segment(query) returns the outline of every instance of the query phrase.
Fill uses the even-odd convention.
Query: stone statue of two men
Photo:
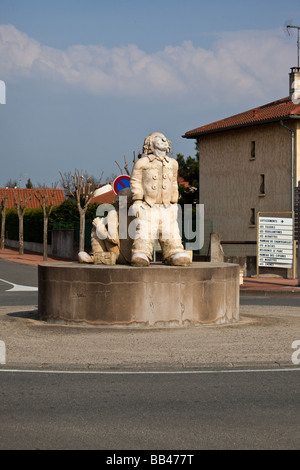
[[[171,150],[171,142],[161,133],[155,132],[146,137],[143,148],[143,156],[137,160],[133,168],[130,180],[130,190],[125,191],[129,211],[128,224],[135,220],[135,232],[133,237],[122,238],[118,237],[118,213],[119,207],[105,218],[94,219],[92,233],[92,248],[93,254],[79,253],[79,262],[97,262],[107,264],[121,263],[139,267],[148,266],[152,259],[155,241],[159,241],[162,252],[162,259],[165,264],[176,266],[188,266],[191,262],[190,255],[184,250],[177,221],[178,201],[178,164],[176,160],[168,156]],[[113,239],[110,234],[112,225],[108,229],[108,216],[113,223],[115,229]]]

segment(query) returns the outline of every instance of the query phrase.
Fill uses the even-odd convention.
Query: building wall
[[[298,182],[300,182],[300,124],[297,120],[295,128],[295,148],[296,156],[298,156],[298,158],[296,158],[295,165],[296,166],[295,170],[296,178],[295,182],[295,186],[298,186]]]
[[[255,242],[257,237],[256,220],[258,211],[291,211],[291,133],[282,127],[279,122],[248,127],[202,136],[199,141],[200,159],[200,203],[204,205],[205,218],[213,221],[214,232],[219,233],[223,242]],[[256,255],[256,246],[252,243],[244,245],[240,244],[237,250],[229,244],[224,251],[232,255]],[[295,148],[300,156],[300,132],[298,128]],[[300,178],[300,163],[295,168],[295,186]],[[289,120],[286,124],[296,130],[297,121]]]

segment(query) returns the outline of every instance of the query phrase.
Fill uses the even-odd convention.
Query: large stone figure
[[[184,251],[177,220],[178,184],[177,180],[178,170],[178,162],[167,155],[171,150],[171,143],[162,133],[154,132],[145,138],[143,150],[144,156],[135,163],[132,173],[130,183],[133,204],[131,208],[131,214],[136,216],[138,222],[132,248],[131,265],[136,266],[148,266],[152,258],[155,240],[159,239],[164,263],[176,266],[188,266],[191,262],[190,255]]]

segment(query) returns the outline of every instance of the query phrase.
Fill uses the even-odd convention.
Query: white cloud
[[[246,95],[261,99],[267,93],[282,96],[280,90],[285,89],[287,95],[287,75],[292,62],[294,50],[291,41],[287,41],[282,32],[278,30],[264,31],[247,31],[222,34],[210,49],[201,48],[188,41],[178,46],[167,46],[165,49],[152,54],[147,54],[135,45],[108,49],[99,45],[87,46],[78,45],[61,50],[41,45],[37,41],[18,30],[12,25],[0,25],[0,78],[4,80],[9,78],[22,79],[22,77],[47,79],[59,83],[71,85],[79,89],[96,94],[111,94],[123,96],[162,95],[172,96],[177,95],[185,96],[192,95],[199,100],[237,100]]]

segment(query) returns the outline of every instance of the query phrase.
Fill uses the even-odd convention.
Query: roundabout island
[[[48,321],[58,321],[115,327],[178,327],[197,326],[205,324],[221,324],[239,321],[239,265],[227,263],[195,262],[185,267],[166,266],[160,263],[152,263],[146,268],[121,265],[87,265],[89,264],[73,263],[44,263],[38,267],[38,311],[40,319]]]

